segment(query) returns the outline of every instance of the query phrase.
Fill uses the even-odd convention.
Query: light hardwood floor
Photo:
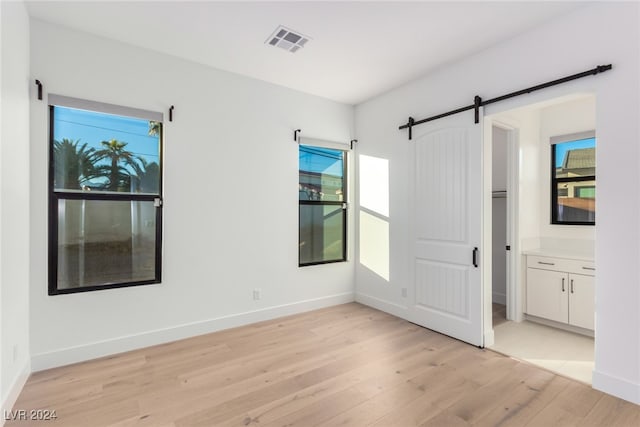
[[[623,426],[636,427],[640,425],[640,407],[594,390],[583,384],[487,350],[479,349],[362,305],[351,303],[148,348],[74,365],[35,373],[29,379],[14,408],[28,410],[36,408],[56,410],[56,422],[30,421],[8,421],[6,426],[151,426],[155,427],[208,426],[414,426]]]

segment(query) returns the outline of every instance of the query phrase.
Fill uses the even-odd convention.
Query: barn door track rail
[[[612,69],[612,64],[600,65],[592,69],[544,83],[510,93],[490,99],[484,100],[479,96],[474,96],[474,103],[448,112],[436,115],[416,121],[413,117],[409,117],[406,124],[399,126],[399,130],[408,129],[408,139],[412,140],[412,128],[418,125],[470,110],[474,110],[475,114],[475,123],[479,123],[480,115],[479,109],[484,106],[529,93],[585,77],[595,75]]]

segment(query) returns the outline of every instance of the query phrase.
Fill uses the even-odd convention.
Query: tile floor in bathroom
[[[495,344],[490,349],[531,363],[542,367],[559,374],[590,384],[594,365],[594,339],[589,337],[573,333],[527,321],[518,323],[506,320],[506,307],[503,305],[493,304],[493,324],[495,336]]]

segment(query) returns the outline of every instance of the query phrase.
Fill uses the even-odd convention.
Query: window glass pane
[[[54,162],[54,191],[85,191],[159,194],[160,186],[160,139],[163,125],[159,122],[77,109],[55,106],[53,114],[54,142],[53,152]]]
[[[151,201],[67,200],[58,200],[58,289],[64,289],[122,283],[155,280],[156,223],[156,209]]]
[[[324,148],[300,145],[299,150],[299,200],[338,201],[344,201],[344,195],[343,176],[344,174],[344,152],[340,150],[336,150]]]
[[[332,261],[340,261],[345,259],[343,241],[345,212],[340,205],[329,205],[301,204],[299,207],[300,227],[299,248],[299,264],[305,264]]]
[[[561,178],[596,176],[596,142],[594,137],[578,140],[555,144],[555,178]]]
[[[561,222],[595,222],[595,203],[596,181],[576,181],[574,182],[563,182],[557,183],[558,192],[557,203],[557,220]]]

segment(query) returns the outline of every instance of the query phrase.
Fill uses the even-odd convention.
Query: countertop
[[[594,254],[586,251],[582,251],[570,250],[555,248],[538,248],[534,249],[526,250],[522,252],[525,255],[530,255],[551,257],[569,259],[594,262],[595,258]]]

